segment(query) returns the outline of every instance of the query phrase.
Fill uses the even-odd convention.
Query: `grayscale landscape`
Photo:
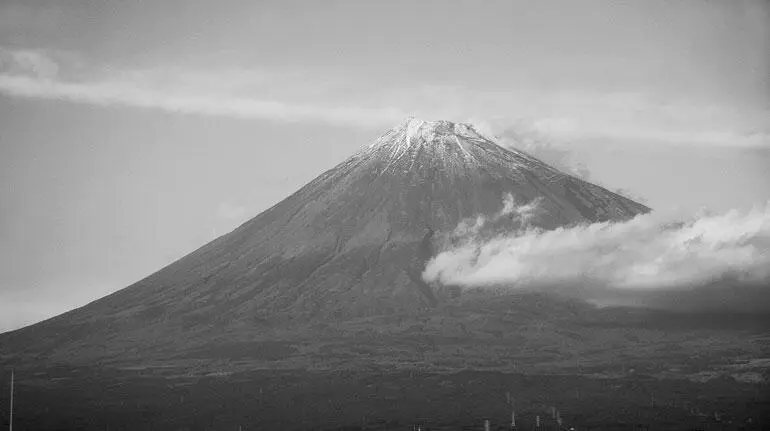
[[[0,5],[0,131],[0,203],[0,423],[12,430],[757,430],[770,428],[770,180],[770,100],[767,96],[770,56],[762,57],[770,9],[762,2],[650,2],[643,5],[501,2],[487,5],[330,2],[326,8],[314,3],[160,2],[152,6],[108,1],[101,5],[72,1],[81,9],[67,9],[55,2],[10,2]],[[465,70],[456,62],[487,57],[500,63]],[[687,43],[706,35],[721,43],[690,52]],[[661,64],[628,72],[637,63],[620,52]],[[598,50],[582,52],[586,40],[571,40],[570,26]],[[607,75],[584,77],[601,60]],[[553,18],[560,23],[549,36],[540,31]],[[93,40],[64,27],[78,23]],[[380,42],[383,29],[404,34]],[[718,66],[738,58],[749,67]],[[623,21],[627,30],[596,17]],[[458,35],[463,24],[476,35]],[[375,47],[393,56],[371,56]],[[726,15],[722,28],[708,26]]]

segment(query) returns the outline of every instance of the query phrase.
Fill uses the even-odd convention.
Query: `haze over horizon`
[[[770,197],[770,7],[762,1],[536,2],[457,2],[451,8],[440,2],[244,2],[164,1],[160,2],[14,1],[0,3],[0,184],[0,300],[0,333],[34,323],[118,290],[166,265],[273,205],[409,116],[470,122],[507,145],[521,147],[555,166],[611,189],[621,189],[655,210],[721,213],[763,208]]]

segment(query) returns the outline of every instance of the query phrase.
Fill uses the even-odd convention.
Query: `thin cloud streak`
[[[0,48],[0,93],[21,98],[62,100],[104,106],[121,106],[158,109],[174,113],[195,114],[247,119],[253,118],[282,122],[319,122],[331,124],[365,127],[388,127],[409,115],[393,108],[374,109],[352,105],[348,106],[291,102],[263,97],[248,96],[255,88],[268,91],[275,87],[282,87],[288,93],[298,87],[300,91],[318,89],[320,85],[293,83],[275,80],[275,75],[256,70],[226,70],[206,73],[169,68],[152,70],[119,70],[87,64],[72,53],[50,52],[43,50],[12,50]]]
[[[114,82],[70,83],[29,77],[2,75],[0,79],[0,91],[8,95],[27,98],[64,100],[105,106],[118,105],[133,107],[159,109],[170,112],[219,116],[248,119],[253,118],[284,122],[317,121],[338,125],[348,125],[369,127],[386,126],[394,123],[405,117],[404,113],[390,109],[370,109],[355,107],[327,107],[310,105],[290,104],[278,101],[216,96],[176,95]]]
[[[19,98],[64,100],[95,105],[160,109],[169,112],[288,122],[317,122],[329,124],[382,129],[398,123],[408,116],[470,122],[495,134],[505,134],[512,130],[542,136],[557,145],[574,140],[611,139],[620,144],[624,142],[667,145],[700,145],[742,148],[770,148],[770,111],[660,100],[640,93],[529,93],[525,90],[484,92],[458,86],[416,85],[384,89],[348,77],[345,81],[326,80],[313,75],[289,74],[247,69],[223,69],[216,71],[198,71],[170,68],[144,70],[116,69],[89,64],[73,53],[50,52],[43,50],[12,50],[0,48],[0,93]]]

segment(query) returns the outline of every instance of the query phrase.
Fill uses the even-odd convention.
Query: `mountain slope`
[[[99,344],[108,349],[113,339],[159,346],[177,338],[209,335],[211,328],[250,331],[277,322],[316,320],[331,321],[354,317],[413,311],[441,304],[445,292],[425,284],[420,278],[424,265],[440,245],[438,235],[452,230],[465,218],[500,212],[503,196],[510,194],[519,204],[540,200],[533,225],[549,229],[568,224],[627,219],[650,209],[600,187],[565,174],[524,153],[504,149],[466,125],[444,121],[428,122],[409,119],[276,205],[230,232],[131,286],[81,308],[4,336],[8,351],[19,348],[23,340],[36,340],[24,346],[37,351],[65,346],[70,350]]]

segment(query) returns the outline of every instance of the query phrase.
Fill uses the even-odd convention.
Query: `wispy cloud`
[[[404,117],[402,113],[392,110],[373,110],[355,107],[329,107],[310,105],[290,104],[278,101],[226,97],[170,94],[116,82],[76,83],[67,83],[55,80],[44,80],[37,78],[13,76],[0,76],[0,91],[13,96],[44,99],[57,99],[101,105],[120,105],[134,107],[159,109],[172,112],[243,118],[255,118],[285,122],[314,121],[345,125],[382,126],[392,124]]]
[[[427,282],[461,286],[467,288],[491,288],[507,290],[545,289],[598,302],[610,302],[622,296],[628,301],[643,301],[647,306],[654,296],[685,292],[695,295],[702,291],[724,292],[721,306],[727,308],[738,300],[745,305],[735,288],[762,286],[765,302],[770,294],[770,201],[765,208],[756,208],[746,213],[732,211],[719,215],[702,214],[689,217],[677,217],[654,214],[643,215],[622,223],[601,223],[544,231],[532,228],[524,222],[518,232],[487,239],[475,234],[481,221],[474,224],[475,230],[470,232],[462,223],[458,231],[475,233],[457,245],[440,253],[426,265],[423,277]],[[686,304],[673,304],[669,306],[686,307]]]
[[[310,104],[230,95],[222,91],[230,86],[227,76],[217,78],[203,74],[181,74],[170,77],[168,71],[154,74],[150,71],[127,71],[113,72],[98,78],[79,76],[69,79],[63,78],[58,74],[60,66],[54,59],[38,51],[6,51],[0,51],[0,92],[10,96],[43,99],[53,99],[107,106],[112,105],[158,109],[171,112],[243,118],[254,118],[285,122],[312,121],[334,124],[373,127],[384,127],[400,121],[407,114],[391,108],[374,109],[356,106],[345,106]],[[212,81],[220,82],[217,91],[210,91]]]
[[[255,69],[224,68],[201,70],[168,67],[152,69],[126,69],[91,64],[75,55],[41,50],[12,50],[0,48],[0,93],[15,97],[65,100],[82,103],[158,109],[178,113],[261,119],[285,122],[314,122],[382,129],[394,125],[409,115],[471,122],[503,138],[514,133],[540,136],[555,143],[547,148],[537,147],[555,157],[554,150],[563,143],[575,140],[608,139],[618,143],[671,144],[705,145],[743,148],[770,147],[770,112],[761,108],[740,108],[687,101],[658,99],[649,95],[634,92],[603,94],[580,92],[565,93],[531,92],[525,89],[484,91],[458,86],[405,83],[400,88],[380,88],[376,84],[352,77],[330,79],[313,74],[285,73]],[[581,167],[567,166],[578,175]]]
[[[739,148],[770,148],[770,112],[766,107],[721,105],[689,100],[669,100],[638,92],[608,93],[572,92],[550,93],[544,92],[534,93],[523,90],[515,92],[479,93],[461,89],[444,92],[465,102],[460,104],[445,104],[446,115],[467,119],[486,129],[489,133],[503,137],[512,132],[539,137],[559,145],[565,142],[597,139],[610,140],[618,144],[717,146]],[[436,106],[441,104],[440,99],[435,99]]]
[[[531,127],[525,124],[517,123],[519,124],[512,124],[500,130],[495,137],[500,145],[507,148],[513,148],[525,151],[535,157],[564,172],[585,180],[589,180],[591,175],[589,169],[585,164],[575,160],[573,152],[568,147],[561,145],[557,145],[551,140],[543,134],[535,130]]]
[[[48,55],[40,51],[32,50],[4,50],[0,49],[0,70],[3,76],[28,76],[40,79],[50,80],[58,76],[59,68],[56,61]]]

